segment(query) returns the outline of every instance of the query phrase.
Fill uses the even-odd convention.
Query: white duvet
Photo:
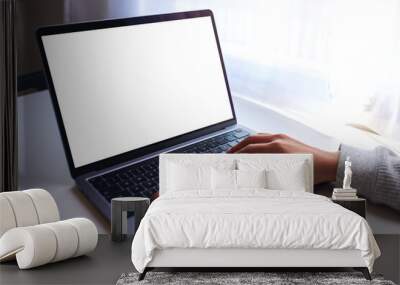
[[[372,271],[374,260],[380,255],[380,251],[373,236],[370,228],[365,219],[354,213],[332,202],[327,198],[319,195],[296,191],[249,190],[219,192],[217,196],[213,193],[189,191],[166,193],[152,203],[141,223],[132,243],[132,262],[140,273],[153,258],[154,249],[177,248],[278,248],[324,249],[359,249],[367,267]]]

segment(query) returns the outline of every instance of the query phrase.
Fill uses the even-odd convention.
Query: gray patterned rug
[[[134,273],[122,274],[116,285],[137,285],[155,284],[159,285],[168,284],[174,285],[193,284],[233,285],[238,284],[242,285],[251,284],[269,284],[273,285],[282,284],[288,285],[295,284],[329,284],[327,285],[363,284],[396,285],[392,281],[384,280],[381,275],[372,275],[373,281],[366,280],[361,273],[357,272],[148,272],[144,280],[138,282],[138,273]]]

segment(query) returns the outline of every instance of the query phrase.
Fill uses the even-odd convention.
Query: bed
[[[370,280],[374,261],[381,254],[367,222],[360,216],[334,203],[324,196],[313,194],[313,159],[311,155],[304,154],[164,154],[160,156],[160,197],[151,204],[136,233],[132,245],[132,261],[136,269],[141,273],[138,279],[143,279],[147,271],[154,268],[211,267],[261,268],[278,267],[351,267],[362,271],[366,278]]]

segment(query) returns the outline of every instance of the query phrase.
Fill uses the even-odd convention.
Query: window
[[[395,0],[323,0],[319,1],[307,0],[253,0],[249,1],[235,0],[202,0],[148,1],[140,1],[140,14],[144,14],[201,9],[212,9],[215,15],[233,96],[240,96],[283,112],[314,127],[322,127],[332,123],[336,125],[351,123],[360,124],[385,136],[400,139],[400,2]]]

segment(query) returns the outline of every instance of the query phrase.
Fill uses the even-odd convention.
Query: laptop
[[[72,24],[39,28],[37,36],[56,116],[71,174],[79,188],[104,216],[110,219],[111,199],[117,197],[139,196],[153,198],[158,191],[159,184],[158,169],[158,157],[160,153],[222,153],[248,136],[252,131],[238,125],[235,114],[213,15],[210,10],[177,13]]]

